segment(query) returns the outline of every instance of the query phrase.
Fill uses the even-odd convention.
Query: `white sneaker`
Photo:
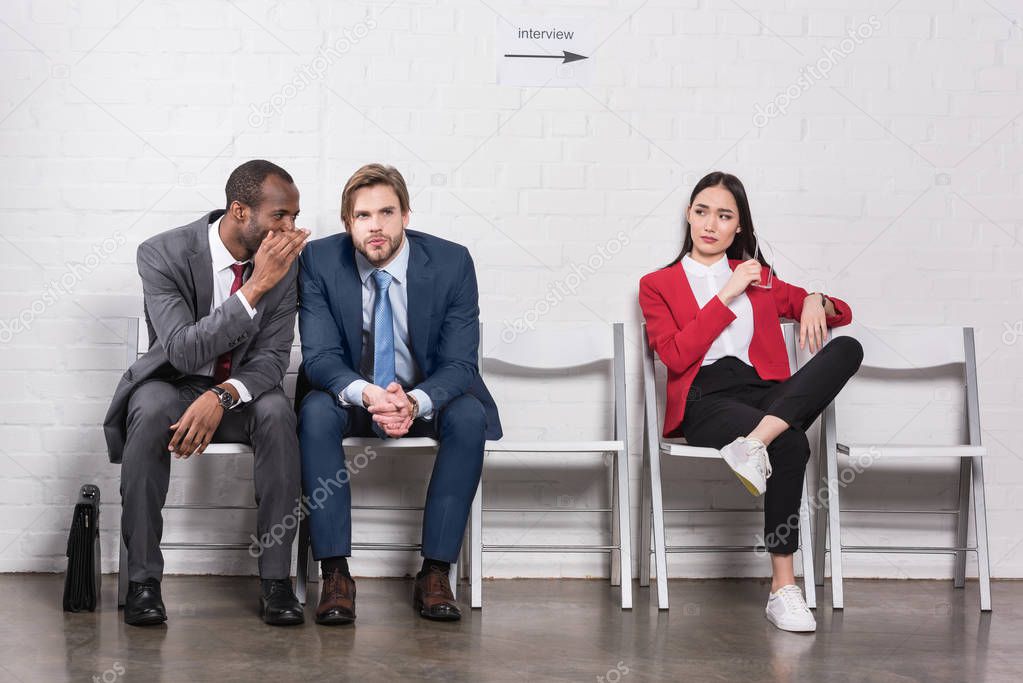
[[[752,495],[757,496],[762,495],[766,490],[767,484],[766,480],[771,476],[772,470],[767,451],[767,447],[759,440],[740,437],[729,444],[720,449],[721,456],[742,482]]]
[[[804,599],[801,589],[794,584],[790,584],[769,595],[766,610],[766,616],[768,620],[781,630],[796,632],[812,632],[816,630],[816,622]]]

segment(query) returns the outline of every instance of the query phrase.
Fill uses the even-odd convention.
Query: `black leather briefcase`
[[[68,564],[65,579],[63,598],[63,607],[65,611],[75,612],[84,611],[94,611],[99,601],[101,574],[99,524],[100,489],[91,483],[82,486],[79,500],[75,507],[67,545]]]

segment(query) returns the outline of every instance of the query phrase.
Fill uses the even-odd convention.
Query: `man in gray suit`
[[[161,551],[162,511],[168,490],[171,456],[182,460],[201,453],[213,441],[250,443],[253,447],[261,587],[260,604],[263,621],[276,625],[303,623],[303,613],[290,584],[290,560],[294,529],[282,523],[297,508],[300,491],[300,463],[294,409],[280,387],[290,359],[297,304],[297,260],[309,233],[294,226],[299,212],[299,193],[287,171],[267,161],[253,160],[238,167],[227,180],[225,210],[212,211],[190,224],[157,235],[140,244],[137,256],[150,344],[149,351],[129,368],[117,386],[104,425],[111,462],[121,463],[122,533],[128,552],[129,586],[124,615],[125,622],[136,626],[166,622],[160,587],[164,563]]]

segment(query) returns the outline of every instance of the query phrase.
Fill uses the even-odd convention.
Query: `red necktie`
[[[214,382],[218,384],[222,383],[230,377],[232,361],[233,350],[224,353],[216,361],[214,372]],[[247,264],[235,263],[230,266],[234,276],[230,291],[230,295],[234,295],[241,287],[243,282],[243,275]]]

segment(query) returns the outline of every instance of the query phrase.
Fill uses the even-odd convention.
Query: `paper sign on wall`
[[[592,24],[581,17],[544,17],[510,17],[497,19],[497,41],[498,83],[503,85],[526,86],[570,87],[589,84],[591,65],[587,52],[593,41]]]

